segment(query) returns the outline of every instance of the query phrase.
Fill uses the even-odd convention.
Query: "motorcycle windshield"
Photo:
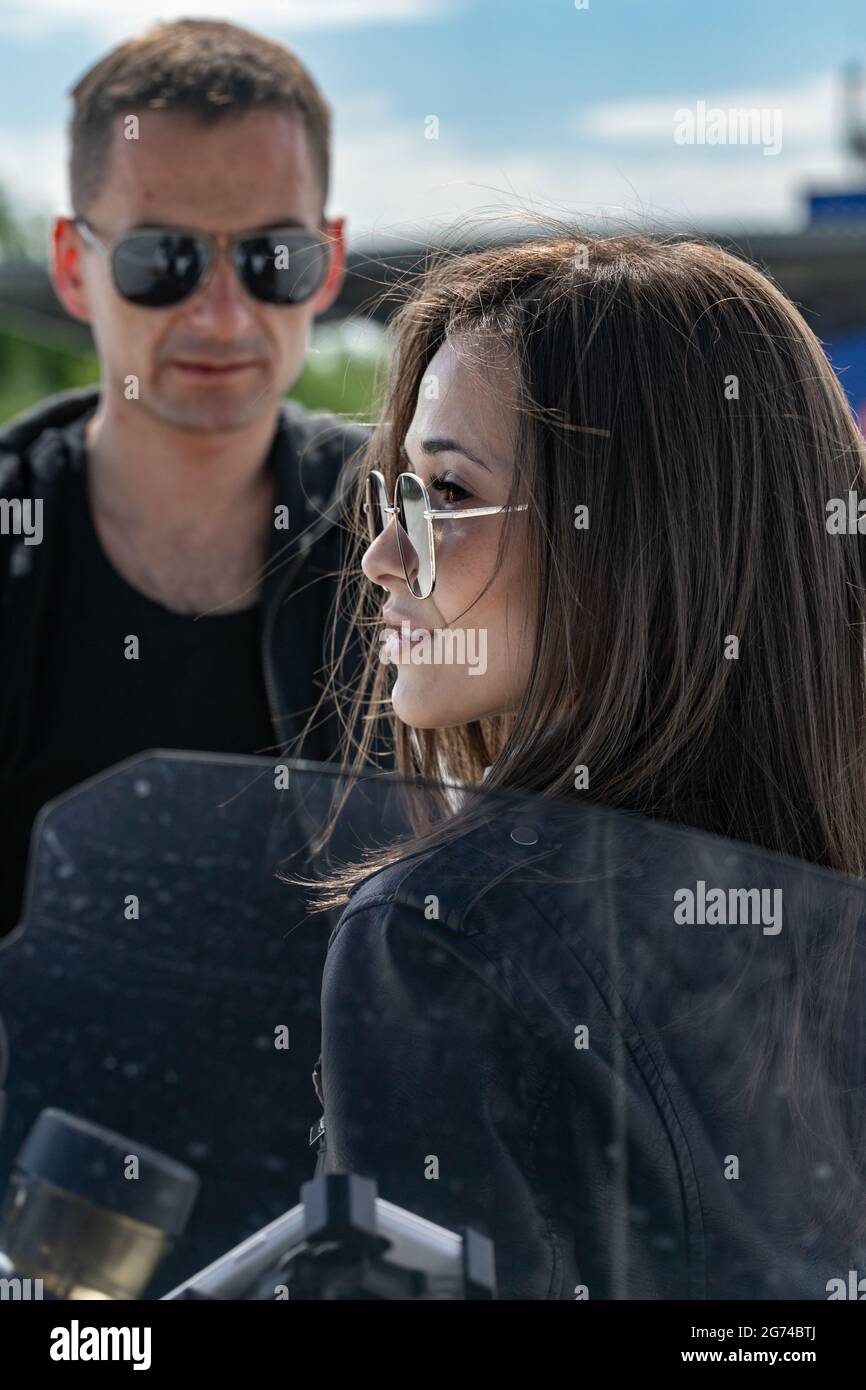
[[[326,765],[182,754],[148,754],[113,769],[45,809],[35,830],[25,924],[0,949],[0,1006],[11,1044],[7,1126],[0,1137],[0,1185],[39,1110],[57,1104],[169,1154],[197,1170],[202,1190],[189,1224],[148,1293],[161,1294],[294,1205],[314,1167],[375,1177],[382,1198],[452,1230],[468,1225],[494,1240],[500,1295],[507,1298],[845,1298],[864,1272],[864,886],[858,881],[731,841],[596,807],[582,797],[562,800],[373,775],[351,778]]]
[[[307,893],[278,876],[310,869],[308,843],[326,821],[334,777],[258,758],[151,752],[122,764],[69,792],[43,810],[34,829],[23,923],[0,947],[0,1011],[10,1039],[6,1124],[0,1131],[0,1196],[4,1193],[18,1148],[43,1107],[59,1106],[187,1163],[201,1178],[200,1193],[185,1234],[161,1265],[149,1293],[158,1296],[291,1207],[316,1164],[308,1136],[320,1110],[310,1077],[320,1048],[319,1004],[323,963],[334,918],[307,911]],[[350,855],[401,829],[393,796],[358,785],[349,795],[334,841],[334,852]]]

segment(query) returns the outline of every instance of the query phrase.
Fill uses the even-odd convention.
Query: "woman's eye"
[[[450,503],[458,503],[468,498],[471,494],[457,483],[451,480],[436,477],[430,480],[430,490],[436,493],[440,500]]]

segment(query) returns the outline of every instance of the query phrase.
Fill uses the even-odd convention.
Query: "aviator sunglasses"
[[[72,220],[90,248],[109,256],[114,284],[119,294],[130,303],[147,308],[167,308],[181,303],[204,284],[215,263],[218,248],[225,243],[244,288],[257,299],[274,306],[302,305],[316,293],[326,278],[330,260],[329,242],[324,233],[290,227],[221,236],[172,228],[143,228],[130,231],[111,242],[103,241],[89,222],[78,214]]]
[[[433,510],[427,488],[422,479],[410,471],[401,473],[396,480],[393,503],[390,503],[384,474],[372,469],[365,481],[365,497],[364,504],[371,543],[385,530],[390,516],[396,516],[398,548],[406,582],[414,597],[428,598],[435,587],[436,572],[433,521],[472,518],[528,509],[527,503],[510,506],[496,505],[446,510]]]

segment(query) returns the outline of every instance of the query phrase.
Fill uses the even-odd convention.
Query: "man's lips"
[[[203,360],[193,360],[175,359],[170,365],[188,374],[220,378],[257,366],[256,360],[250,359],[227,362],[219,362]]]

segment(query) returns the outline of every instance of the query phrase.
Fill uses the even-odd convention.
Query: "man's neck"
[[[266,465],[278,418],[278,407],[243,430],[207,433],[177,430],[134,409],[112,410],[103,399],[86,432],[89,501],[96,530],[112,564],[135,588],[178,612],[232,611],[254,602],[272,528],[275,481]]]
[[[143,527],[183,524],[200,527],[228,513],[260,486],[277,423],[278,407],[242,430],[213,432],[180,430],[134,409],[112,410],[103,399],[88,425],[86,439],[91,498],[103,509],[122,514]]]

